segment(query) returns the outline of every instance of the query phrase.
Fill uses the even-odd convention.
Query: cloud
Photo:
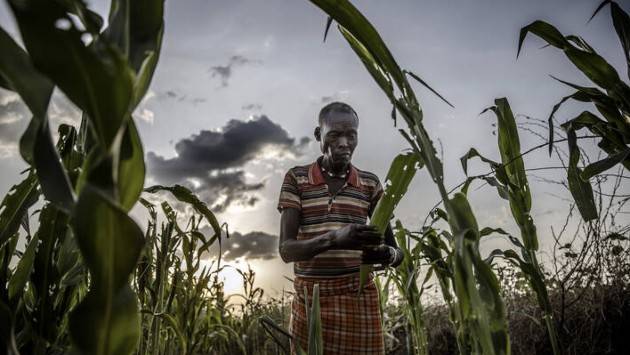
[[[213,208],[214,212],[221,212],[234,203],[252,207],[259,200],[252,193],[263,188],[265,182],[248,183],[243,168],[245,164],[261,157],[268,147],[272,147],[279,157],[300,156],[304,147],[311,141],[308,137],[302,137],[297,143],[295,138],[290,137],[287,131],[278,124],[273,122],[265,114],[246,121],[233,119],[218,130],[203,130],[196,134],[178,141],[175,145],[176,156],[172,158],[165,158],[153,152],[147,152],[147,163],[151,176],[160,183],[165,184],[179,183],[188,186]]]
[[[259,61],[249,59],[243,56],[239,55],[233,55],[229,60],[226,65],[222,65],[212,66],[209,70],[211,73],[211,77],[218,77],[221,81],[222,87],[227,87],[230,79],[233,73],[235,67],[243,66],[254,63],[259,63]]]
[[[0,159],[17,156],[19,140],[21,136],[24,132],[31,118],[31,113],[16,93],[4,90],[0,90]],[[58,136],[57,129],[59,124],[64,123],[77,127],[80,123],[81,112],[61,93],[55,90],[51,99],[48,109],[48,115],[50,122],[52,136],[55,142]]]
[[[28,110],[16,94],[4,90],[0,92],[0,159],[14,157],[18,151],[18,142],[21,135],[26,128],[27,120]]]
[[[190,98],[185,94],[180,94],[173,90],[168,90],[164,92],[157,95],[159,99],[164,99],[175,100],[178,102],[188,102],[194,105],[207,102],[207,99],[202,97],[194,97]]]
[[[224,238],[221,245],[222,253],[222,259],[226,261],[231,261],[240,258],[245,258],[248,260],[257,259],[269,260],[278,257],[278,236],[259,231],[254,231],[244,234],[237,232],[231,232],[229,239]],[[214,243],[206,257],[214,259],[218,255],[219,249],[218,243]],[[199,230],[207,236],[213,235],[212,231],[209,227],[205,227]]]
[[[331,95],[327,96],[322,96],[319,101],[323,104],[325,104],[336,101],[343,101],[348,99],[349,95],[349,91],[347,90],[343,90],[335,92]]]
[[[241,109],[247,111],[259,111],[263,108],[262,104],[256,103],[251,103],[242,106]]]

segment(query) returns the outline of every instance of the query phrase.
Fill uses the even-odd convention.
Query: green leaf
[[[94,125],[96,135],[103,146],[108,149],[121,128],[128,113],[132,89],[133,74],[130,70],[125,59],[120,52],[100,38],[97,45],[85,46],[82,37],[84,33],[76,27],[62,4],[55,1],[19,0],[9,0],[26,47],[36,67],[54,81],[70,100],[87,113]],[[65,29],[58,24],[66,22],[70,28]]]
[[[609,91],[627,104],[630,104],[630,102],[626,97],[629,93],[630,89],[626,84],[621,81],[617,72],[607,61],[594,51],[585,42],[580,44],[580,47],[586,47],[590,50],[585,50],[575,46],[570,43],[566,38],[575,38],[575,36],[569,36],[565,38],[554,26],[542,21],[535,21],[535,22],[521,29],[517,57],[520,52],[523,42],[527,33],[532,33],[538,36],[554,47],[562,49],[569,60],[593,82],[603,88]]]
[[[387,75],[391,77],[398,87],[400,91],[411,106],[419,109],[418,103],[412,89],[399,66],[377,31],[362,13],[348,0],[311,0],[311,2],[320,8],[334,20],[337,24],[344,37],[348,38],[347,34],[351,34],[356,39],[355,43],[360,43],[371,56],[374,60],[376,65],[381,68]]]
[[[0,27],[0,50],[6,54],[0,57],[0,76],[4,78],[11,89],[18,93],[34,116],[31,120],[25,132],[20,139],[20,153],[24,160],[30,164],[35,166],[43,192],[47,199],[53,202],[62,209],[68,211],[74,203],[74,196],[67,176],[59,160],[59,156],[52,141],[46,114],[53,87],[51,81],[35,69],[28,54]]]
[[[469,159],[476,157],[478,157],[484,162],[489,164],[493,169],[497,169],[500,165],[500,164],[492,160],[487,158],[482,155],[474,148],[470,148],[468,152],[463,156],[460,159],[461,164],[465,174],[469,174],[467,172],[468,165],[467,164]]]
[[[53,203],[64,212],[69,213],[75,204],[76,198],[66,171],[60,159],[59,154],[52,141],[52,137],[49,130],[48,120],[43,120],[39,127],[34,145],[34,163],[41,188],[45,198]]]
[[[73,227],[78,245],[91,276],[90,291],[72,314],[70,320],[71,334],[79,349],[86,353],[101,355],[110,354],[128,354],[134,350],[139,337],[140,326],[135,293],[129,288],[128,280],[135,267],[144,244],[143,232],[126,212],[89,183],[83,189],[73,215]]]
[[[628,68],[628,76],[630,79],[630,17],[616,2],[608,0],[604,0],[597,8],[589,20],[592,20],[603,7],[610,4],[611,14],[613,24],[620,42],[621,43]]]
[[[418,76],[412,72],[407,70],[403,70],[404,73],[411,76],[413,78],[429,90],[437,96],[443,101],[450,106],[450,107],[455,108],[453,105],[440,94],[436,91],[423,80]]]
[[[121,206],[128,212],[138,200],[143,188],[145,176],[145,167],[143,146],[133,119],[129,119],[122,140],[120,149],[118,175],[117,181],[118,187],[118,192]]]
[[[130,10],[129,21],[129,61],[136,74],[136,78],[133,89],[133,100],[131,106],[133,109],[138,105],[146,93],[149,87],[160,56],[164,29],[164,0],[145,0],[143,1],[129,1]]]
[[[582,173],[581,169],[577,166],[580,156],[580,152],[577,144],[577,140],[575,130],[570,127],[567,131],[569,150],[568,181],[569,185],[569,189],[575,201],[582,218],[587,221],[597,218],[597,211],[590,182],[582,180],[580,176]]]
[[[480,237],[486,236],[492,234],[492,233],[496,233],[504,235],[510,235],[506,231],[501,228],[497,228],[485,227],[480,232]]]
[[[392,162],[385,180],[383,194],[376,206],[370,219],[370,224],[377,227],[377,231],[383,235],[388,225],[394,210],[406,192],[417,170],[418,160],[416,154],[412,153],[398,154]]]
[[[103,355],[127,355],[133,353],[136,348],[140,334],[140,319],[136,295],[126,283],[119,289],[106,296],[109,301],[103,304],[104,295],[92,289],[72,313],[70,317],[70,332],[73,341],[77,348],[86,354]]]
[[[581,172],[580,177],[582,180],[587,181],[592,177],[601,173],[613,167],[619,163],[625,160],[630,154],[630,148],[619,152],[606,158],[596,162],[592,163],[585,167],[583,171]]]
[[[0,50],[3,54],[0,58],[0,74],[6,81],[10,89],[18,93],[33,114],[41,119],[46,115],[48,105],[53,89],[53,85],[50,80],[37,71],[34,67],[29,56],[9,35],[4,29],[0,27]]]
[[[543,21],[538,20],[524,27],[520,30],[517,54],[517,59],[520,54],[522,47],[524,41],[528,33],[534,34],[541,38],[551,45],[558,48],[563,49],[570,45],[563,35],[553,26]]]
[[[320,305],[319,296],[319,284],[315,284],[313,287],[312,303],[309,314],[308,321],[308,355],[323,355],[324,353],[323,343]],[[305,302],[309,302],[307,298]]]
[[[9,299],[12,300],[20,299],[27,281],[33,268],[35,255],[39,242],[39,240],[37,233],[31,240],[19,261],[14,273],[9,281],[8,289]]]
[[[209,209],[205,203],[199,200],[200,199],[188,189],[183,186],[177,184],[170,187],[159,185],[154,185],[143,190],[146,192],[151,193],[155,193],[159,191],[167,191],[180,201],[190,204],[196,211],[205,217],[213,229],[215,235],[221,235],[221,226],[213,213]]]
[[[38,184],[36,175],[31,171],[25,180],[18,184],[13,186],[5,196],[0,206],[0,246],[4,245],[4,242],[18,231],[23,216],[28,213],[28,208],[34,204],[39,198]]]
[[[392,162],[385,181],[384,191],[374,210],[370,219],[370,225],[375,226],[380,234],[383,235],[388,225],[394,210],[406,192],[411,181],[415,175],[418,163],[418,159],[415,153],[407,153],[405,154],[399,154]],[[360,276],[359,293],[361,293],[370,273],[373,269],[372,265],[366,264],[360,266]]]

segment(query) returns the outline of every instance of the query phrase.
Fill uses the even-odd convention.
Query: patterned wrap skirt
[[[319,284],[320,294],[320,302],[324,355],[339,355],[353,354],[370,355],[384,355],[384,344],[378,295],[378,291],[371,277],[360,296],[358,295],[359,279],[358,273],[351,276],[335,278],[309,278],[296,276],[294,280],[295,294],[292,303],[292,311],[290,325],[290,332],[293,338],[291,345],[291,353],[296,354],[296,345],[300,346],[303,350],[308,351],[308,325],[305,304],[305,298],[304,287],[308,289],[308,303],[310,308],[312,301],[312,292],[314,284]]]

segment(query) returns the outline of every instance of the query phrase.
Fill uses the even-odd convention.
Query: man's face
[[[358,120],[352,113],[332,112],[324,119],[320,128],[321,139],[320,146],[322,153],[336,166],[344,166],[350,162],[354,151],[358,143]]]

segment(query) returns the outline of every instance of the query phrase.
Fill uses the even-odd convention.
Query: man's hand
[[[333,240],[335,249],[361,250],[369,247],[378,245],[382,243],[382,237],[374,226],[358,224],[349,224],[335,231]]]
[[[379,264],[385,266],[390,265],[392,261],[393,256],[392,251],[393,248],[384,244],[382,244],[375,247],[364,249],[362,255],[362,264]]]

